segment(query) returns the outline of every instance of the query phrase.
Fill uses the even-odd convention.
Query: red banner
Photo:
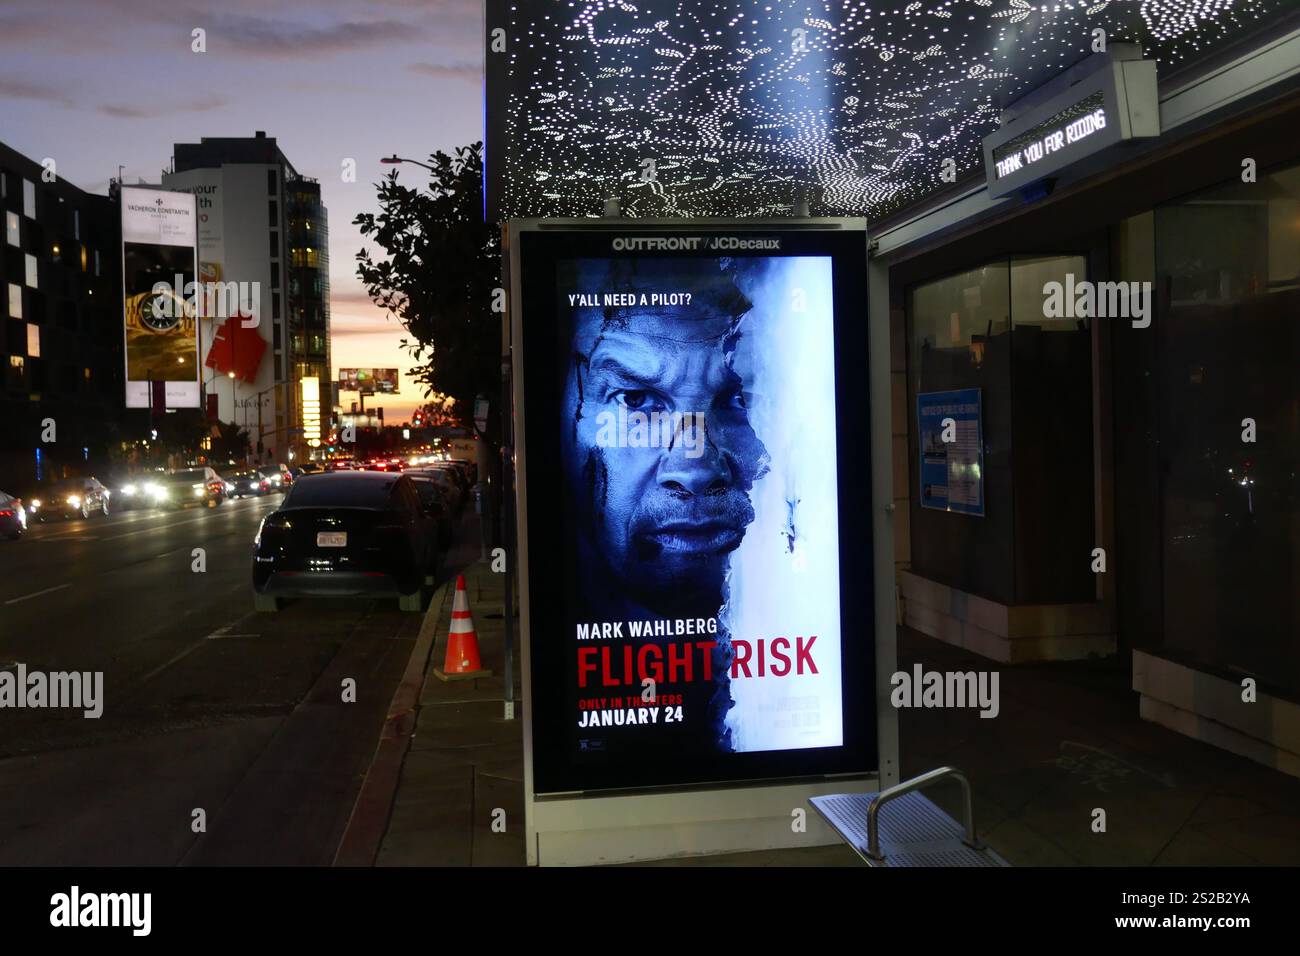
[[[233,371],[236,377],[248,383],[255,383],[262,358],[268,345],[258,332],[257,327],[246,327],[242,321],[247,316],[235,315],[223,322],[216,331],[205,365],[223,374],[227,374]]]

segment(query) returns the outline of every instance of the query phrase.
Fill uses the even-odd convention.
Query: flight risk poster
[[[840,395],[865,385],[865,352],[857,372],[837,364],[836,294],[851,296],[845,252],[792,236],[610,236],[554,246],[544,270],[547,308],[528,315],[524,344],[544,339],[547,358],[531,367],[547,380],[526,382],[530,530],[544,526],[546,592],[532,588],[532,655],[546,655],[545,710],[551,758],[590,785],[758,776],[790,754],[843,755],[860,722],[845,700],[862,691],[862,654],[847,653],[846,621],[857,621],[866,580],[854,582],[855,607],[845,607],[844,550],[870,553],[870,537],[846,542],[841,478],[860,450],[841,448]],[[863,507],[856,491],[847,499],[851,512]]]

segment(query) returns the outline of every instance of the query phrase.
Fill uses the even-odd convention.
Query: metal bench
[[[963,773],[951,767],[940,767],[880,792],[810,797],[812,806],[840,836],[871,866],[909,867],[926,866],[961,867],[1005,867],[1010,865],[980,841],[976,834],[970,785]],[[964,825],[959,823],[918,791],[948,777],[962,784],[964,799]],[[881,812],[886,804],[890,804],[888,813]]]

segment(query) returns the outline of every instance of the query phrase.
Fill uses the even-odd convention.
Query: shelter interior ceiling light
[[[982,167],[981,139],[995,129],[1001,108],[1091,54],[1095,28],[1105,29],[1108,42],[1137,42],[1166,75],[1294,10],[1292,0],[739,0],[538,0],[496,6],[508,22],[503,212],[515,216],[598,215],[606,198],[618,198],[627,217],[787,215],[802,196],[810,199],[814,214],[885,216],[942,188],[943,160],[952,159],[958,179]]]

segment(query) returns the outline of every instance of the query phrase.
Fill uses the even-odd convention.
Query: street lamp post
[[[266,393],[283,385],[290,384],[286,382],[279,381],[271,383],[271,385],[255,393],[253,397],[257,400],[258,410],[257,443],[260,446],[264,435],[263,430],[262,407],[263,402],[262,398]],[[259,466],[261,463],[262,448],[257,449]],[[276,435],[281,429],[277,428],[271,434]],[[245,406],[245,416],[246,414],[246,404]]]
[[[415,160],[399,157],[395,154],[389,157],[384,157],[380,159],[381,164],[390,165],[394,165],[402,163],[408,163],[420,166],[432,172],[435,171],[434,167]]]

